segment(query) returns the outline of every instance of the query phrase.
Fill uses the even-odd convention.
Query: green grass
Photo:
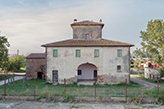
[[[55,96],[62,96],[64,93],[64,85],[62,84],[56,85],[48,84],[50,83],[43,81],[45,80],[37,79],[36,82],[36,96],[38,96],[41,98],[51,98]],[[23,80],[19,80],[15,82],[15,86],[11,87],[10,88],[7,84],[6,87],[6,91],[7,95],[24,96],[33,96],[34,94],[34,84],[35,80],[33,79],[31,80],[27,80],[27,86],[25,87],[23,87]],[[112,97],[110,96],[117,97],[124,97],[125,95],[125,83],[119,83],[121,84],[109,85],[96,85],[96,90],[97,96],[106,97]],[[66,85],[66,93],[69,95],[79,97],[93,97],[94,95],[94,85],[92,86],[79,85],[79,87],[75,82],[74,84],[70,84]],[[140,96],[142,95],[148,97],[157,97],[157,88],[149,90],[141,85],[138,84],[131,81],[131,83],[127,85],[127,92],[128,96]],[[4,92],[4,85],[0,86],[0,94],[3,94]],[[164,88],[162,87],[160,87],[160,93],[164,92]],[[164,86],[164,83],[161,83],[162,86]]]
[[[64,93],[64,84],[54,85],[48,83],[43,80],[37,79],[36,82],[36,96],[39,96],[40,98],[45,97],[52,98],[50,97],[57,96],[62,96]],[[6,87],[6,91],[7,95],[26,96],[33,96],[34,94],[34,79],[30,80],[27,80],[27,86],[25,87],[23,87],[23,80],[19,80],[15,82],[15,86],[11,87],[10,88],[7,84]],[[109,96],[118,97],[124,97],[125,95],[125,83],[120,83],[122,84],[110,85],[96,85],[96,90],[97,96],[105,97]],[[75,82],[74,84],[70,84],[66,85],[66,93],[73,96],[80,97],[93,97],[94,95],[94,85],[92,86],[88,86],[82,85],[78,86]],[[128,96],[137,96],[141,95],[148,96],[156,97],[158,95],[154,95],[156,94],[156,89],[150,90],[149,90],[141,85],[137,84],[138,83],[131,82],[131,83],[127,85],[127,88]],[[0,94],[3,94],[4,92],[4,85],[0,86]],[[161,92],[162,94],[162,90],[160,90]]]

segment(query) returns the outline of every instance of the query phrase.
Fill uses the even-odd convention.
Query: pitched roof
[[[81,40],[69,39],[67,40],[61,41],[45,44],[40,46],[45,47],[130,47],[135,45],[127,43],[116,41],[106,39],[94,40]]]
[[[84,21],[71,23],[73,24],[71,24],[71,27],[74,26],[102,26],[103,28],[104,24],[100,22],[95,22],[87,20]]]
[[[45,53],[32,53],[25,58],[27,59],[45,59]]]

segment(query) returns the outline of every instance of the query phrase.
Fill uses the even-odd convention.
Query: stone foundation
[[[117,75],[107,74],[103,74],[105,75],[98,75],[97,77],[98,81],[97,79],[97,84],[102,84],[100,85],[107,84],[109,85],[114,84],[125,83],[125,82],[127,78],[127,83],[129,83],[129,75],[128,74],[126,75],[119,75],[115,76]]]
[[[97,78],[97,84],[103,85],[106,84],[110,85],[114,84],[125,83],[125,82],[127,78],[127,83],[129,83],[129,75],[127,74],[121,74],[116,76],[116,75],[109,74],[105,74],[103,75],[98,75]],[[75,74],[75,76],[70,78],[66,78],[66,84],[70,84],[77,83],[77,77]],[[59,79],[59,84],[64,84],[64,79]],[[52,83],[51,79],[47,78],[47,82],[48,80],[51,84]]]

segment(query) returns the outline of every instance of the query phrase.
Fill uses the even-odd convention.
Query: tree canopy
[[[7,67],[8,63],[8,48],[10,45],[6,37],[4,36],[0,36],[0,68],[5,69]]]
[[[142,42],[140,43],[142,47],[143,48],[140,48],[144,50],[147,57],[148,57],[152,56],[154,61],[155,62],[162,67],[163,67],[162,62],[163,64],[164,56],[164,24],[163,20],[158,19],[152,20],[148,22],[146,31],[140,31],[141,36],[139,37],[142,38]]]
[[[25,67],[26,63],[26,60],[24,56],[22,55],[15,55],[9,58],[9,60],[8,69],[9,71],[20,70],[21,67]]]

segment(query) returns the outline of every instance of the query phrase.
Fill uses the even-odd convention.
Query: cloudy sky
[[[103,29],[103,38],[130,43],[134,44],[136,46],[131,48],[131,51],[140,46],[141,39],[139,38],[141,30],[146,30],[147,23],[152,19],[163,19],[164,17],[163,11],[164,11],[164,0],[0,0],[0,26],[1,36],[3,35],[7,37],[11,46],[9,48],[9,54],[15,54],[18,48],[21,54],[26,54],[33,53],[44,52],[44,48],[40,46],[43,44],[61,40],[69,39],[72,38],[72,30],[69,24],[73,23],[73,19],[77,18],[78,21],[87,20],[99,21],[100,18],[105,25]]]

